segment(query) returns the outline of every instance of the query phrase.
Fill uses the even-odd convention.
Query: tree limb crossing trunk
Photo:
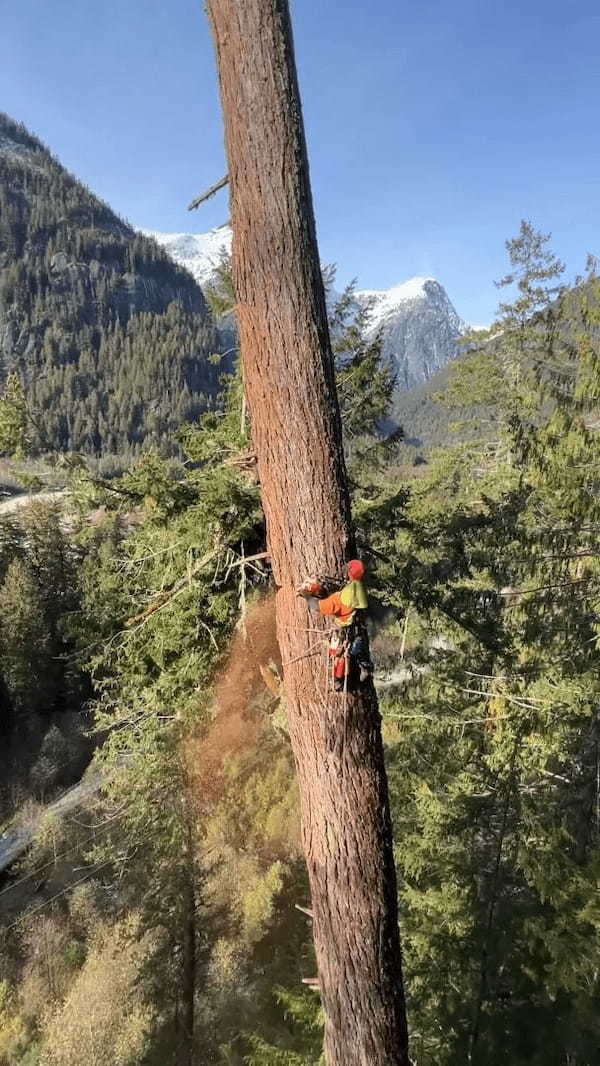
[[[330,1066],[408,1066],[408,1059],[391,824],[377,700],[372,684],[346,698],[325,691],[324,656],[310,654],[309,618],[305,602],[295,596],[295,585],[308,574],[344,574],[344,563],[353,549],[349,498],[323,284],[321,276],[287,0],[208,0],[217,52],[232,197],[233,229],[233,269],[244,376],[277,592],[277,628],[283,661],[290,733],[300,785],[304,845],[310,880],[319,978],[326,1019],[325,1049]]]

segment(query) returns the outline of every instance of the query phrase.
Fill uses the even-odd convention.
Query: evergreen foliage
[[[545,240],[525,223],[518,239],[507,244],[518,298],[501,306],[501,317],[480,349],[457,363],[448,398],[454,407],[493,403],[497,439],[447,449],[409,493],[403,529],[396,534],[389,575],[411,615],[409,679],[384,710],[390,718],[392,792],[395,798],[399,866],[404,875],[402,908],[417,1062],[422,1063],[493,1063],[501,1046],[509,1049],[511,1063],[593,1063],[598,1045],[596,967],[600,930],[595,905],[599,867],[597,718],[598,702],[598,536],[595,417],[599,375],[598,282],[593,272],[572,290],[556,292],[553,282],[561,267],[545,249]]]
[[[61,512],[57,506],[38,503],[22,510],[17,518],[0,520],[0,733],[2,740],[0,751],[0,812],[4,813],[16,784],[30,787],[36,797],[44,797],[53,785],[70,783],[80,775],[90,755],[91,746],[85,735],[85,724],[79,712],[89,692],[89,682],[76,656],[76,619],[81,603],[79,576],[81,551],[63,529]]]
[[[17,458],[23,458],[25,453],[27,422],[27,411],[24,391],[17,375],[11,374],[8,378],[2,395],[0,399],[0,454],[9,454]]]
[[[337,369],[359,542],[367,559],[395,831],[413,1059],[418,1066],[495,1066],[501,1054],[514,1066],[595,1066],[600,1038],[598,1003],[600,827],[598,412],[600,381],[600,284],[593,268],[571,288],[558,285],[561,270],[542,237],[526,224],[508,247],[515,298],[502,303],[498,322],[456,362],[444,400],[452,413],[485,423],[414,471],[402,463],[402,442],[378,433],[388,414],[392,383],[346,293],[333,311]],[[21,903],[22,927],[3,938],[0,995],[0,1053],[10,1065],[74,1063],[79,1046],[134,1066],[173,1066],[193,1060],[232,1066],[321,1066],[321,1018],[318,994],[300,984],[315,973],[310,924],[293,906],[308,903],[294,780],[276,664],[261,645],[267,685],[247,685],[244,670],[260,642],[252,617],[268,618],[265,533],[239,374],[226,381],[222,406],[180,433],[188,460],[182,471],[153,451],[109,485],[78,472],[76,493],[84,515],[94,506],[94,523],[77,523],[76,548],[49,516],[2,523],[0,571],[7,624],[0,665],[17,716],[40,716],[39,685],[50,680],[58,703],[81,700],[81,666],[90,670],[105,785],[99,808],[77,823],[48,826],[30,860],[34,871],[51,862],[50,885]],[[82,1032],[81,1008],[97,986],[99,1027],[111,1036],[103,1045],[96,1022]],[[218,313],[229,312],[227,264],[213,295]],[[56,734],[49,728],[38,755],[54,761]],[[51,857],[72,848],[66,867]]]
[[[55,710],[68,710],[78,706],[81,696],[81,680],[76,669],[69,667],[67,659],[74,646],[70,630],[72,615],[78,606],[77,569],[80,554],[61,528],[61,516],[57,507],[40,503],[27,508],[18,519],[0,522],[0,610],[2,617],[0,636],[0,671],[7,687],[13,709],[25,728],[30,719],[39,714],[49,717]]]

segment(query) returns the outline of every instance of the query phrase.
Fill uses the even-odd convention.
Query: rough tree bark
[[[311,653],[315,624],[294,588],[309,574],[342,575],[353,548],[349,499],[323,284],[319,264],[306,149],[287,0],[207,0],[217,52],[230,176],[233,231],[233,270],[244,377],[277,593],[277,628],[283,662],[290,733],[300,786],[304,845],[310,881],[320,988],[326,1015],[325,1049],[329,1066],[408,1066],[408,1058],[391,823],[377,700],[372,685],[346,697],[326,692],[323,652]]]

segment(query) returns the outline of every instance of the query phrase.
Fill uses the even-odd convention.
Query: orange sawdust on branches
[[[209,808],[219,795],[223,778],[224,765],[227,759],[241,755],[255,746],[265,722],[264,707],[274,697],[264,677],[270,673],[270,663],[280,670],[281,660],[276,634],[274,597],[270,596],[260,601],[248,611],[243,628],[239,628],[235,633],[227,660],[216,680],[212,722],[203,732],[187,740],[184,754],[193,801],[201,811]]]

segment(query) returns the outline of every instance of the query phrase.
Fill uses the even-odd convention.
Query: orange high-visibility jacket
[[[326,616],[333,616],[339,626],[349,626],[353,620],[357,609],[365,609],[368,605],[366,592],[362,581],[355,580],[348,583],[340,592],[336,592],[324,599],[319,601],[319,608],[321,613]]]

